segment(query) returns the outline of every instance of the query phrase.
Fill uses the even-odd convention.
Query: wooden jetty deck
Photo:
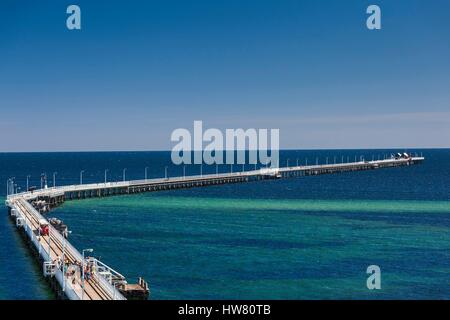
[[[125,299],[117,289],[107,282],[105,278],[98,274],[94,274],[90,279],[84,281],[84,294],[83,294],[81,273],[82,255],[55,229],[49,224],[49,235],[40,235],[40,220],[44,218],[25,199],[19,198],[15,198],[10,205],[12,209],[11,213],[16,219],[16,225],[23,228],[28,239],[32,244],[42,264],[44,275],[51,277],[52,286],[55,290],[58,296],[64,296],[72,300],[120,300]],[[63,271],[62,264],[63,258],[66,263],[66,267]],[[60,258],[60,262],[59,267],[57,262]],[[85,259],[86,266],[89,261]]]
[[[54,227],[49,224],[49,235],[43,236],[39,234],[39,221],[44,218],[39,211],[46,212],[68,200],[74,200],[86,198],[159,191],[198,187],[272,179],[336,173],[352,171],[371,170],[418,164],[425,160],[422,156],[404,158],[329,164],[321,165],[297,166],[271,169],[267,168],[249,171],[168,178],[151,179],[117,182],[62,186],[31,191],[8,195],[6,201],[10,214],[15,219],[17,227],[23,230],[27,240],[31,243],[38,254],[39,259],[43,264],[43,272],[45,276],[49,277],[57,294],[66,298],[74,300],[121,300],[125,298],[110,279],[115,278],[121,280],[121,287],[137,289],[132,285],[128,285],[121,274],[102,263],[95,264],[103,272],[98,272],[85,282],[84,296],[82,292],[80,271],[76,266],[82,262],[83,258],[79,251],[72,246]],[[63,247],[65,258],[74,271],[74,275],[67,276],[55,261],[63,257]],[[38,210],[35,206],[37,202],[45,205]],[[93,261],[85,259],[85,264]],[[147,288],[147,284],[145,283],[143,289]]]

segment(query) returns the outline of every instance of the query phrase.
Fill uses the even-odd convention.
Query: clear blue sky
[[[129,150],[158,150],[171,148],[170,135],[175,128],[192,128],[193,120],[203,120],[205,127],[230,128],[280,128],[281,148],[450,147],[450,0],[423,1],[415,0],[269,1],[221,0],[197,1],[21,1],[1,0],[0,8],[0,151]],[[369,4],[378,4],[382,11],[382,31],[370,31],[365,27],[366,9]],[[66,30],[66,7],[71,4],[80,5],[82,13],[82,31]]]

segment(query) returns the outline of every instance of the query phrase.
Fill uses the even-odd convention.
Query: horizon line
[[[279,151],[317,151],[352,150],[412,150],[449,150],[450,147],[387,147],[383,148],[379,147],[380,148],[308,148],[304,149],[288,148],[279,149]],[[153,150],[68,150],[40,151],[0,151],[0,154],[10,154],[33,153],[97,153],[130,152],[140,153],[153,152],[172,152],[172,150],[155,149]],[[218,151],[222,152],[226,152],[231,151],[235,152],[244,151],[260,151],[258,150],[241,149],[235,150],[230,150],[224,149]],[[205,150],[192,150],[189,152],[202,152]],[[263,149],[269,151],[271,149]]]

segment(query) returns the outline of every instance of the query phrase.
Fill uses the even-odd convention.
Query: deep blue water
[[[417,166],[231,185],[68,202],[49,215],[62,218],[72,230],[71,241],[77,248],[94,247],[96,255],[134,281],[140,275],[150,282],[153,299],[238,298],[337,299],[355,298],[382,299],[399,298],[450,299],[450,149],[437,150],[411,150],[426,156],[425,164]],[[31,174],[30,185],[40,186],[39,175],[45,171],[52,186],[52,173],[57,172],[56,185],[79,183],[79,171],[85,170],[83,182],[104,182],[104,169],[109,169],[108,180],[122,180],[122,168],[126,168],[127,179],[142,179],[147,165],[149,177],[164,177],[164,166],[169,165],[169,176],[182,175],[183,167],[171,165],[169,152],[120,152],[88,153],[20,153],[0,154],[0,179],[5,182],[0,194],[4,199],[7,177],[14,177],[21,188],[26,189],[26,176]],[[6,209],[1,209],[0,224],[1,257],[0,266],[0,299],[47,299],[53,297],[35,264],[7,216]],[[320,163],[331,162],[363,155],[368,159],[393,152],[391,150],[330,150],[326,151],[281,151],[281,164],[285,165],[288,157],[291,165],[299,159],[300,163],[315,163],[317,156]],[[366,287],[366,267],[372,264],[380,265],[382,273],[382,290],[370,292]],[[199,174],[200,166],[186,166],[186,174]],[[203,172],[215,172],[215,167],[203,166]],[[229,170],[229,166],[222,166],[219,171]],[[234,171],[242,170],[242,166],[235,166]]]

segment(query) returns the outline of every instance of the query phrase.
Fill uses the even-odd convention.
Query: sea
[[[419,149],[413,150],[288,150],[280,152],[280,165],[331,163],[364,158],[368,160],[382,158],[397,152],[411,152],[421,154],[426,158],[423,165],[245,183],[70,201],[50,212],[47,216],[62,219],[72,232],[68,239],[77,249],[94,248],[93,255],[125,276],[130,284],[142,277],[149,283],[151,299],[450,299],[450,149]],[[172,165],[170,152],[67,152],[63,153],[0,153],[0,180],[5,182],[0,194],[0,299],[55,299],[54,295],[42,275],[42,269],[34,259],[7,213],[4,203],[8,178],[14,177],[17,188],[23,191],[27,185],[41,187],[41,174],[46,173],[49,187],[53,186],[53,176],[57,185],[80,184],[80,171],[84,170],[83,183],[104,182],[106,171],[107,181],[122,181],[124,172],[127,180],[144,179],[146,168],[148,178],[164,177],[166,165],[168,177],[183,176],[183,165]],[[368,289],[368,267],[374,265],[380,268],[380,289]],[[216,172],[216,166],[185,165],[186,175]],[[233,172],[254,169],[253,165],[234,165]],[[231,165],[220,165],[219,172],[231,171]]]

